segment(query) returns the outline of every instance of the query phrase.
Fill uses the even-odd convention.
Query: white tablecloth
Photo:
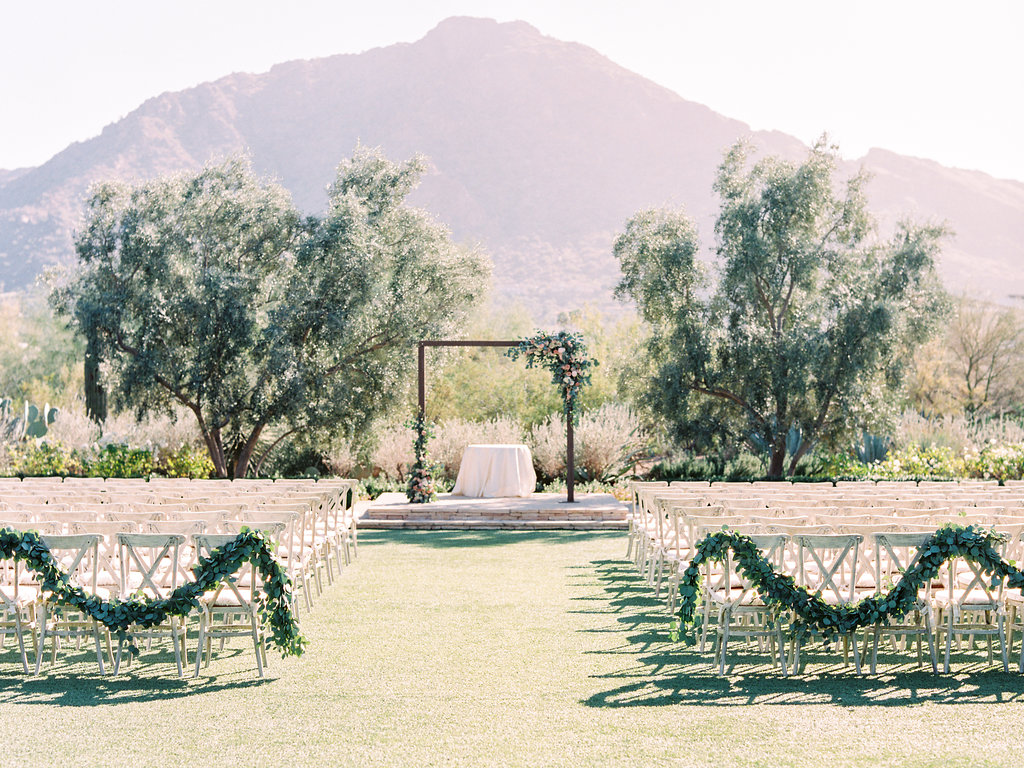
[[[524,445],[468,445],[464,451],[457,479],[452,494],[470,497],[523,497],[531,495],[535,488],[536,478],[529,449]]]

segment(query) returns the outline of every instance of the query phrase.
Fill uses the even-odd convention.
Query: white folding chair
[[[43,592],[38,608],[38,625],[39,639],[36,658],[35,674],[39,675],[47,637],[51,638],[52,649],[51,664],[55,663],[59,639],[81,639],[90,635],[94,640],[97,660],[101,674],[106,674],[101,645],[101,636],[106,635],[107,653],[111,653],[109,635],[104,627],[102,631],[98,622],[73,608],[54,600],[49,593]],[[71,535],[45,535],[41,537],[43,543],[48,547],[58,564],[69,574],[71,584],[82,588],[87,594],[96,595],[103,599],[109,599],[109,591],[98,587],[100,534]]]
[[[151,599],[167,599],[182,582],[181,548],[186,542],[185,536],[174,533],[122,533],[117,535],[122,579],[121,590],[124,595],[141,595]],[[178,676],[183,678],[183,663],[187,664],[186,640],[187,626],[185,617],[169,616],[164,624],[147,627],[137,625],[128,628],[127,633],[134,642],[141,639],[151,643],[152,639],[171,637]],[[118,674],[125,640],[123,635],[119,641],[113,674]]]
[[[798,535],[794,537],[797,545],[798,584],[808,587],[813,592],[819,593],[824,601],[832,606],[853,603],[856,598],[858,566],[860,562],[859,551],[863,537],[858,534],[832,534],[828,535]],[[848,634],[842,637],[844,649],[844,663],[848,661],[848,649],[852,644],[855,667],[858,675],[861,671],[859,651],[855,637]],[[814,628],[800,630],[794,637],[792,667],[796,671],[800,671],[800,653],[803,637],[808,632],[817,632]]]
[[[929,541],[933,534],[925,532],[879,532],[874,534],[876,583],[878,594],[886,594],[920,559],[922,546]],[[931,583],[924,586],[924,595],[918,594],[914,603],[912,620],[891,621],[885,624],[875,624],[872,634],[873,638],[871,661],[871,674],[876,673],[880,637],[883,633],[894,637],[902,635],[908,648],[911,637],[916,637],[918,666],[922,665],[922,640],[927,639],[934,674],[938,671],[935,643],[934,618],[931,603]]]
[[[201,615],[194,677],[198,677],[205,653],[205,666],[209,666],[212,653],[212,640],[243,636],[252,640],[256,657],[258,676],[263,678],[266,659],[265,635],[255,598],[256,593],[261,587],[259,573],[246,561],[238,573],[226,576],[217,588],[203,597],[203,610]],[[194,537],[198,554],[206,557],[216,549],[234,540],[236,536],[229,534],[212,535],[202,534]],[[258,527],[268,535],[278,535],[283,527],[280,523]]]

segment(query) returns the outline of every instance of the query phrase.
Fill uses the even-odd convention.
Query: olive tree
[[[412,345],[421,338],[452,333],[488,287],[489,265],[481,255],[455,246],[446,230],[403,202],[423,171],[420,159],[394,165],[377,151],[359,148],[351,159],[340,163],[323,216],[301,217],[284,188],[255,176],[246,160],[235,158],[194,173],[161,178],[138,185],[107,183],[95,188],[88,203],[85,226],[75,239],[80,269],[51,295],[56,308],[68,315],[104,362],[106,385],[117,406],[143,412],[178,404],[193,413],[219,477],[240,477],[256,469],[279,442],[295,434],[356,433],[402,398],[414,360]]]
[[[746,146],[739,143],[726,153],[713,187],[722,201],[716,225],[718,263],[714,280],[698,259],[699,241],[695,225],[682,211],[644,211],[630,220],[613,248],[624,273],[616,295],[634,300],[650,329],[644,403],[683,439],[726,433],[767,450],[770,477],[793,472],[798,462],[817,441],[834,439],[873,422],[900,381],[911,350],[930,336],[946,303],[933,268],[944,228],[901,223],[888,241],[876,238],[862,192],[866,177],[861,173],[840,184],[835,178],[836,152],[820,140],[800,164],[769,157],[751,165]]]

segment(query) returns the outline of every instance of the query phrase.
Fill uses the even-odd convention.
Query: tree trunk
[[[265,425],[261,424],[256,426],[244,445],[235,458],[232,469],[232,478],[237,479],[244,478],[247,473],[247,469],[258,442],[259,437]]]
[[[787,473],[788,477],[794,475],[798,463],[809,450],[812,446],[812,442],[808,439],[804,439],[795,454],[792,456]]]
[[[204,429],[202,432],[211,460],[214,463],[216,478],[228,478],[227,468],[222,447],[220,443],[220,437],[219,430],[213,430],[208,432]]]
[[[778,441],[772,449],[770,464],[768,471],[768,478],[772,480],[783,478],[786,449],[784,438],[779,445]]]
[[[96,342],[90,337],[87,341],[84,363],[84,380],[86,413],[90,419],[101,425],[105,422],[107,415],[107,403],[106,394],[100,380],[100,359]]]

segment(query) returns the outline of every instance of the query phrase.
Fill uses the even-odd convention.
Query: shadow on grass
[[[594,560],[589,565],[589,580],[577,582],[583,593],[574,598],[581,606],[572,613],[603,615],[609,619],[603,625],[578,631],[618,637],[622,641],[591,654],[622,656],[622,669],[593,677],[608,687],[581,701],[585,706],[597,708],[652,707],[686,704],[704,706],[837,704],[844,707],[867,706],[900,706],[918,704],[966,704],[1024,702],[1024,676],[989,665],[984,651],[955,653],[951,660],[952,675],[933,675],[928,667],[918,668],[914,653],[879,653],[879,675],[856,676],[853,666],[844,667],[841,656],[817,646],[805,646],[801,655],[808,661],[801,675],[783,677],[765,652],[758,652],[754,646],[730,645],[728,675],[718,676],[712,666],[711,646],[702,654],[697,647],[670,640],[673,618],[630,562],[615,560]],[[570,580],[581,574],[573,570]]]
[[[371,530],[359,531],[359,546],[393,543],[399,542],[404,545],[414,545],[438,549],[496,547],[516,544],[526,541],[535,541],[543,543],[561,544],[620,536],[622,532],[557,530],[540,531],[478,530]]]
[[[45,665],[39,677],[23,675],[20,664],[4,664],[0,673],[0,704],[47,704],[72,707],[102,705],[115,705],[139,702],[168,700],[228,690],[236,691],[272,683],[273,677],[257,678],[256,666],[236,669],[226,674],[210,674],[217,659],[195,679],[191,677],[194,667],[184,669],[185,677],[178,679],[172,652],[145,652],[128,667],[124,661],[119,675],[100,674],[93,653],[75,653],[64,656],[52,667]],[[227,648],[217,654],[221,663],[245,655],[253,659],[252,649]]]

